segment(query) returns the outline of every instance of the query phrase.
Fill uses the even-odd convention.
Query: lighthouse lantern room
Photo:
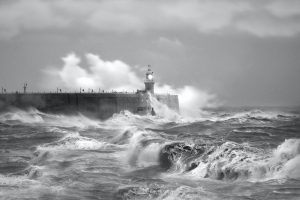
[[[145,85],[145,91],[147,92],[151,92],[149,93],[154,94],[154,82],[155,84],[154,80],[153,73],[151,69],[151,67],[152,66],[148,65],[148,69],[146,73],[146,78],[144,83]]]

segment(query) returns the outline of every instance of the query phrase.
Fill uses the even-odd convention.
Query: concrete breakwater
[[[81,88],[79,93],[62,93],[57,91],[57,93],[27,93],[27,82],[24,86],[24,93],[7,93],[2,87],[2,94],[0,94],[0,112],[14,108],[26,109],[32,107],[44,112],[53,113],[73,114],[80,113],[93,117],[104,119],[111,117],[114,113],[118,113],[124,110],[127,110],[135,114],[154,114],[155,111],[151,104],[151,98],[154,97],[159,102],[166,105],[172,110],[179,111],[179,103],[177,95],[169,95],[155,94],[154,89],[154,83],[153,73],[149,65],[146,73],[144,82],[145,86],[145,90],[139,90],[135,93],[120,93],[116,92],[104,93],[106,92],[98,93],[81,93]]]
[[[136,114],[148,114],[152,109],[149,97],[150,93],[140,92],[136,93],[16,93],[0,94],[0,111],[4,111],[11,108],[27,109],[32,107],[44,112],[70,114],[81,113],[93,117],[104,119],[111,117],[114,113],[118,113],[124,110],[127,110]],[[170,108],[177,111],[179,110],[178,95],[158,95],[154,94],[153,96],[160,102],[167,105]]]

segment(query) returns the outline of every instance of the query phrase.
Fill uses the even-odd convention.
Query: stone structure
[[[4,93],[0,94],[0,111],[4,111],[13,107],[24,109],[33,107],[41,111],[51,113],[58,113],[69,114],[80,113],[102,119],[106,119],[110,117],[114,114],[126,110],[136,114],[150,114],[155,112],[151,106],[150,95],[155,98],[160,102],[167,105],[170,108],[174,110],[179,111],[178,95],[170,95],[154,94],[154,78],[150,66],[146,74],[145,85],[145,90],[139,90],[135,93],[120,93],[116,92],[106,93],[105,92],[99,93],[58,93],[28,93],[25,88],[23,93]]]

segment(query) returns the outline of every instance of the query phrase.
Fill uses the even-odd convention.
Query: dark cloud
[[[29,90],[52,91],[59,87],[79,87],[83,83],[90,87],[120,88],[113,81],[108,84],[102,85],[98,75],[99,71],[93,71],[91,60],[91,55],[101,55],[100,60],[107,64],[113,63],[117,60],[121,61],[130,67],[129,73],[135,73],[138,80],[133,83],[123,79],[125,75],[112,78],[119,79],[122,86],[131,88],[141,86],[144,73],[144,66],[151,64],[155,72],[157,81],[170,84],[170,88],[181,88],[186,85],[191,85],[217,95],[219,99],[229,105],[299,105],[300,99],[300,60],[300,30],[299,26],[300,8],[298,0],[168,0],[161,1],[135,0],[51,0],[14,0],[0,2],[0,85],[14,92],[21,89],[24,82],[28,82]],[[59,70],[53,66],[62,66],[60,58],[73,51],[82,57],[91,51],[89,59],[84,59],[69,66],[65,66]],[[45,70],[54,76],[52,82],[42,76]],[[77,74],[80,79],[73,78]]]
[[[226,29],[231,29],[233,32],[241,30],[260,37],[265,36],[282,36],[284,37],[296,35],[300,32],[299,17],[300,11],[298,2],[293,0],[288,2],[283,0],[264,1],[260,4],[254,1],[248,0],[237,1],[227,0],[213,0],[209,1],[203,0],[179,1],[150,1],[128,0],[119,1],[113,0],[96,1],[92,0],[85,1],[71,0],[53,1],[33,0],[27,1],[14,1],[11,3],[0,5],[0,37],[5,38],[14,36],[25,30],[57,29],[80,28],[89,28],[95,31],[124,33],[131,32],[140,34],[150,30],[164,31],[169,30],[194,29],[201,33],[210,33],[219,32]]]

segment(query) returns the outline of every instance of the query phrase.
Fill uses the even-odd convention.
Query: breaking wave
[[[179,141],[172,141],[158,132],[140,130],[132,131],[126,132],[128,145],[126,150],[122,156],[132,167],[137,168],[153,166],[158,166],[169,175],[182,175],[198,179],[208,178],[217,180],[232,181],[236,180],[265,181],[271,179],[280,179],[289,178],[300,179],[300,139],[287,139],[275,149],[262,149],[253,147],[246,143],[238,143],[229,141],[225,142],[197,143],[191,143]]]
[[[172,141],[160,133],[149,131],[137,130],[133,132],[126,132],[128,145],[122,157],[133,167],[137,168],[153,166],[158,166],[163,170],[169,174],[174,174],[195,177],[198,179],[205,178],[220,180],[240,180],[244,179],[256,181],[265,181],[271,179],[293,178],[300,179],[300,139],[287,139],[275,149],[271,150],[266,150],[250,146],[246,143],[241,144],[229,141],[225,142],[200,143],[198,144],[179,141]]]
[[[102,142],[92,138],[84,137],[79,135],[79,133],[73,133],[67,135],[61,139],[52,143],[47,144],[40,146],[38,146],[37,150],[51,151],[60,150],[96,150],[102,148],[106,148],[113,145],[105,142]]]
[[[299,114],[294,114],[286,112],[272,111],[265,111],[257,109],[253,110],[233,113],[216,113],[218,114],[207,116],[206,114],[206,119],[212,121],[230,121],[234,122],[235,121],[240,123],[249,122],[253,122],[257,121],[259,122],[275,120],[287,120],[291,118],[299,117]]]
[[[142,130],[134,132],[129,140],[129,141],[127,149],[124,153],[124,157],[128,163],[132,166],[139,167],[147,167],[153,165],[158,165],[159,163],[159,152],[162,146],[163,140],[161,137],[153,132],[149,131],[140,131]]]
[[[188,176],[200,178],[208,178],[220,180],[230,180],[245,179],[259,181],[264,181],[270,179],[294,178],[299,179],[300,177],[300,139],[288,139],[280,145],[274,150],[270,152],[252,147],[246,144],[240,144],[232,142],[226,142],[220,145],[207,145],[203,144],[197,145],[188,145],[184,143],[174,143],[166,146],[162,149],[160,157],[160,163],[162,167],[174,173],[184,173]]]
[[[38,114],[41,113],[37,110],[35,109],[31,109],[27,111],[21,110],[15,110],[10,112],[4,113],[0,115],[0,121],[6,123],[40,123],[44,122],[43,117],[40,115]]]
[[[66,115],[52,114],[44,113],[34,108],[27,110],[14,109],[12,111],[0,114],[0,122],[2,123],[15,124],[21,124],[19,123],[28,124],[37,124],[53,126],[74,127],[84,128],[89,127],[99,127],[100,125],[98,120],[94,120],[87,117],[79,113],[78,115],[72,115],[70,116]]]

